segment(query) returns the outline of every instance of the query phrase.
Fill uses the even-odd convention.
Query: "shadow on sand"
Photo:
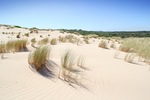
[[[43,66],[40,70],[36,70],[34,66],[35,65],[30,65],[30,69],[34,72],[36,72],[45,77],[51,80],[54,79],[58,79],[62,80],[62,81],[67,83],[68,85],[77,90],[79,87],[82,88],[86,89],[86,90],[90,91],[88,87],[84,84],[75,78],[70,76],[71,75],[66,76],[68,80],[65,80],[61,78],[58,78],[58,73],[56,73],[58,69],[59,70],[60,70],[60,66],[56,64],[56,63],[51,60],[47,60],[45,65],[43,65]],[[86,70],[88,70],[87,68]]]

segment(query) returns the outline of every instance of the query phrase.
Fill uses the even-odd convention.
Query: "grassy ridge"
[[[135,55],[131,55],[135,53],[136,55],[145,59],[147,61],[149,61],[150,59],[150,38],[128,38],[126,39],[125,39],[119,49],[121,50],[119,51],[123,51],[129,53],[133,53],[129,55],[129,54],[126,55],[125,59],[126,61],[128,57],[129,58],[131,59],[130,62],[134,57]]]
[[[97,31],[89,31],[83,30],[79,29],[81,30],[71,29],[70,30],[64,29],[60,29],[61,32],[74,33],[75,34],[80,33],[78,34],[84,35],[95,34],[102,37],[119,37],[123,38],[132,37],[150,37],[150,31],[117,31],[111,32]]]

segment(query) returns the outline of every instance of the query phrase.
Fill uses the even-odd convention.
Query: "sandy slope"
[[[95,44],[87,44],[80,46],[74,44],[68,43],[60,43],[57,45],[52,46],[53,50],[52,60],[56,62],[60,66],[60,57],[63,51],[69,48],[73,50],[76,55],[83,54],[86,58],[86,67],[90,69],[89,71],[85,71],[85,78],[87,79],[84,83],[87,87],[87,89],[76,86],[76,88],[71,87],[70,85],[63,81],[56,78],[52,79],[48,79],[44,77],[39,74],[34,72],[30,69],[28,64],[27,59],[29,52],[18,53],[12,54],[14,53],[7,54],[5,55],[6,59],[0,60],[0,100],[150,100],[150,73],[148,70],[148,66],[144,64],[141,65],[128,63],[120,59],[116,59],[112,56],[114,56],[115,50],[109,50],[100,48]]]

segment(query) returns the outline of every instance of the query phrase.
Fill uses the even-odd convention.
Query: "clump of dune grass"
[[[37,43],[40,45],[44,45],[48,44],[49,40],[49,38],[45,38],[41,40]]]
[[[1,59],[5,58],[4,57],[4,53],[8,52],[6,50],[6,44],[1,42],[0,45],[0,49]]]
[[[21,52],[28,51],[27,44],[27,40],[23,39],[21,40],[9,40],[6,45],[7,51],[10,52]]]
[[[149,53],[150,49],[150,39],[148,38],[128,38],[124,40],[123,41],[123,42],[120,47],[120,49],[119,47],[120,51],[123,51],[129,53],[134,53],[140,58],[146,59],[143,61],[149,61],[150,59],[150,51]],[[125,56],[125,60],[127,58],[129,58],[129,59],[132,58],[132,56],[130,57],[130,56],[129,54]],[[127,61],[130,62],[130,61],[131,60]]]
[[[77,66],[85,70],[87,70],[87,68],[85,66],[85,57],[81,56],[77,59]]]
[[[53,38],[50,42],[51,45],[56,45],[57,43],[57,39],[55,38]]]
[[[106,41],[102,41],[99,43],[99,47],[106,49],[108,49],[107,44],[107,42]]]
[[[61,59],[61,63],[62,69],[64,80],[67,80],[67,75],[69,75],[72,69],[75,64],[75,57],[72,55],[70,50],[68,50],[62,55]],[[60,73],[59,72],[59,74],[60,74]],[[59,76],[60,78],[60,75]]]
[[[111,42],[113,43],[110,45],[111,48],[116,49],[117,48],[115,44],[115,42]]]
[[[40,70],[41,68],[45,67],[46,63],[46,62],[49,58],[51,53],[51,48],[48,46],[40,46],[40,47],[36,49],[32,52],[29,54],[28,58],[28,62],[32,67],[33,65],[36,70]]]
[[[127,53],[124,59],[126,62],[132,63],[134,59],[136,56],[134,53]]]
[[[27,40],[16,40],[15,43],[15,51],[17,52],[28,51],[27,46],[26,48],[27,42]]]
[[[31,46],[35,48],[36,48],[35,45],[36,41],[37,42],[35,38],[34,38],[32,39],[31,40]]]
[[[67,41],[68,42],[73,43],[73,44],[77,43],[77,37],[76,37],[72,35],[66,35],[65,38]]]
[[[68,35],[64,36],[59,36],[59,41],[63,43],[68,42],[69,43],[73,43],[73,44],[77,43],[78,39],[78,38],[72,35]]]
[[[28,34],[30,33],[28,33],[23,34],[27,37],[31,36]]]
[[[44,38],[42,37],[44,36],[40,35],[41,38]]]
[[[61,57],[61,65],[62,67],[60,71],[59,70],[59,75],[57,76],[61,79],[62,79],[70,84],[72,83],[79,84],[80,84],[78,77],[82,78],[82,74],[80,73],[82,73],[81,69],[84,69],[82,70],[86,69],[84,66],[84,59],[83,61],[82,57],[79,57],[75,56],[71,50],[66,50],[66,51]]]
[[[31,40],[32,43],[36,43],[36,39],[34,38],[32,39]]]
[[[20,31],[16,37],[17,38],[21,38],[21,34]]]
[[[87,44],[91,44],[90,43],[88,38],[84,38],[84,42]]]
[[[15,40],[9,40],[6,45],[7,51],[9,52],[13,52],[14,54],[15,50]]]
[[[136,45],[137,45],[138,41],[137,40],[132,38],[133,39],[127,38],[129,39],[125,39],[119,48],[120,51],[126,52],[130,52],[130,53],[135,51],[133,50]]]
[[[59,36],[59,41],[63,43],[67,42],[67,39],[63,36]]]

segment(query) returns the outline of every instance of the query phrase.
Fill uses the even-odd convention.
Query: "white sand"
[[[83,54],[86,58],[86,67],[90,69],[89,71],[85,71],[85,76],[87,80],[84,82],[88,89],[88,90],[77,86],[76,89],[72,87],[65,82],[57,78],[51,80],[44,77],[39,74],[34,72],[30,69],[27,61],[29,52],[14,53],[5,54],[6,59],[0,59],[0,100],[150,100],[150,71],[148,71],[149,67],[142,63],[141,65],[128,63],[121,59],[117,59],[113,57],[116,50],[110,50],[99,48],[96,43],[79,46],[69,43],[59,43],[59,44],[52,46],[53,50],[52,60],[60,66],[60,57],[62,52],[69,48],[73,50],[76,55]],[[50,33],[51,37],[53,33],[53,35],[57,37],[57,36],[62,35],[58,32]],[[58,35],[54,35],[55,33]]]

